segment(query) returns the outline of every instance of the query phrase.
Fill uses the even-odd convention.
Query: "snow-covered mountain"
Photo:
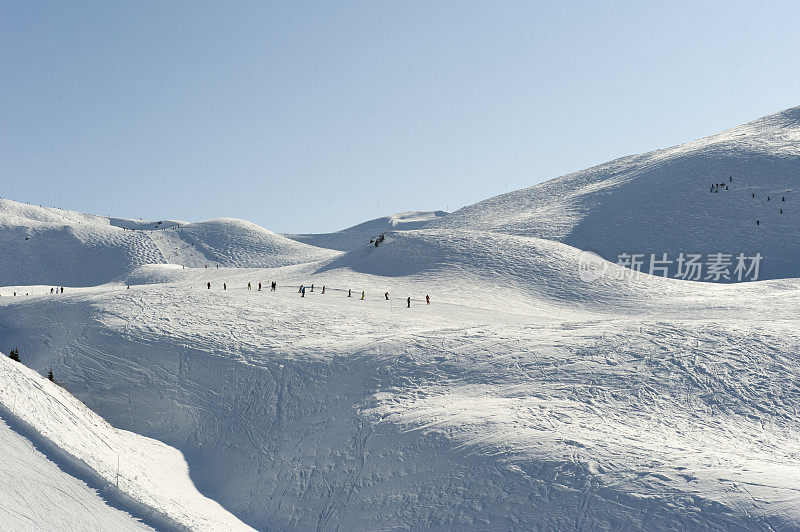
[[[284,236],[297,241],[324,248],[344,251],[348,251],[365,244],[378,235],[387,231],[399,231],[421,229],[431,222],[448,214],[444,211],[408,211],[387,216],[364,222],[355,226],[332,233],[310,234],[288,234]]]
[[[592,251],[613,262],[622,254],[643,254],[643,271],[648,271],[651,255],[675,261],[681,254],[762,254],[760,279],[800,277],[800,263],[796,251],[800,246],[800,116],[800,107],[795,107],[693,142],[644,154],[626,157],[471,205],[433,222],[430,226],[451,230],[468,229],[557,240],[580,249]],[[670,276],[678,274],[677,264],[672,263]]]
[[[148,511],[197,529],[322,530],[434,529],[439,530],[621,529],[660,530],[797,529],[800,525],[800,386],[796,354],[800,346],[800,280],[789,267],[790,251],[780,249],[775,234],[737,230],[713,240],[704,231],[713,211],[743,225],[750,213],[744,175],[766,176],[750,194],[774,193],[782,182],[790,234],[791,177],[779,178],[796,163],[794,109],[694,143],[614,162],[441,216],[424,215],[420,223],[369,222],[361,238],[318,236],[317,246],[341,247],[345,252],[311,246],[240,221],[142,223],[5,203],[0,245],[11,243],[23,266],[8,261],[0,285],[0,352],[18,348],[26,368],[6,360],[0,363],[0,414],[11,412],[33,429],[27,442],[42,437],[108,481],[114,456],[101,445],[107,441],[132,468],[126,477],[137,489],[126,492],[143,505],[107,511],[121,528],[134,528]],[[643,275],[583,252],[584,248],[605,253],[763,253],[765,272],[776,279],[732,285]],[[732,178],[725,191],[690,190],[711,167]],[[77,276],[85,262],[87,272],[80,287],[51,280],[60,266]],[[24,438],[12,421],[0,434],[5,441]],[[72,482],[64,469],[47,475],[51,485]],[[92,501],[92,483],[84,480],[77,501]],[[69,393],[40,377],[50,369]],[[61,462],[49,455],[26,457],[32,463]],[[658,196],[663,223],[649,220]],[[45,527],[38,508],[23,517]],[[49,294],[52,284],[67,284],[64,294]],[[43,251],[21,256],[36,239]],[[740,174],[727,171],[731,161],[741,161]],[[765,215],[757,230],[775,228]],[[175,498],[174,481],[188,499]],[[49,247],[65,250],[62,263]],[[385,232],[377,246],[368,239]],[[82,509],[67,510],[79,521]]]

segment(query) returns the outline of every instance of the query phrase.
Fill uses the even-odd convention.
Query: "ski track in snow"
[[[713,528],[779,528],[800,522],[800,449],[796,419],[799,371],[794,356],[800,342],[792,319],[800,310],[794,301],[769,314],[776,294],[787,290],[786,283],[764,282],[757,292],[716,286],[729,299],[697,295],[693,283],[676,283],[667,299],[657,290],[643,290],[635,304],[639,311],[602,312],[526,295],[519,311],[493,309],[495,293],[451,284],[428,306],[421,302],[426,281],[381,279],[347,270],[316,273],[313,265],[271,270],[177,269],[161,266],[135,275],[160,278],[159,269],[187,279],[167,283],[73,289],[66,295],[2,299],[1,326],[14,331],[36,368],[52,365],[73,393],[115,425],[159,439],[184,451],[197,487],[256,528],[379,528],[387,526],[481,528],[492,522],[502,528],[556,527]],[[53,323],[66,324],[70,332],[40,326],[43,308]],[[300,298],[296,286],[313,282],[316,290]],[[276,293],[266,290],[271,278],[286,279]],[[382,291],[391,281],[392,301],[384,301]],[[488,496],[501,486],[516,493]],[[414,294],[412,309],[405,308],[405,294]],[[662,279],[648,278],[640,282],[658,287]],[[354,298],[346,298],[346,286],[353,286]],[[246,290],[247,281],[265,288]],[[543,500],[540,490],[556,490]]]
[[[278,235],[243,220],[224,219],[198,223],[134,221],[0,201],[0,297],[0,351],[19,347],[24,364],[44,375],[48,368],[73,396],[7,359],[0,362],[0,406],[32,427],[28,440],[11,425],[0,425],[0,436],[48,479],[41,489],[45,500],[59,501],[52,486],[68,485],[77,493],[73,519],[104,502],[83,482],[55,469],[46,453],[31,451],[25,441],[50,442],[107,481],[118,453],[137,466],[123,475],[127,495],[158,514],[197,529],[256,528],[286,530],[489,529],[800,530],[800,439],[798,435],[800,318],[800,220],[792,208],[800,158],[800,108],[794,108],[685,145],[627,157],[451,212],[401,213],[328,235]],[[736,285],[693,282],[638,275],[607,262],[602,277],[586,283],[577,272],[582,248],[614,260],[618,253],[763,253],[762,281]],[[101,510],[122,527],[137,527],[137,506]],[[47,519],[29,497],[14,522],[46,525]],[[731,176],[730,190],[710,194],[708,185]],[[0,493],[19,497],[15,487],[0,476]],[[49,295],[49,287],[31,282],[67,285],[65,294]],[[367,243],[373,232],[386,233],[379,247]],[[280,281],[277,293],[267,290],[270,280]],[[177,479],[187,499],[175,498]],[[310,288],[302,299],[296,290],[301,283]]]

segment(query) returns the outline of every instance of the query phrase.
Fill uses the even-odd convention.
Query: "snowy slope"
[[[110,529],[119,530],[153,530],[126,513],[109,506],[98,493],[85,483],[66,473],[37,449],[28,439],[11,429],[0,415],[0,446],[3,450],[2,468],[0,468],[0,513],[3,517],[3,528],[16,531],[37,530],[86,530],[101,531]]]
[[[355,226],[332,233],[314,234],[286,234],[288,238],[315,246],[342,251],[348,251],[367,243],[374,237],[386,231],[397,231],[421,229],[434,220],[441,218],[449,213],[442,211],[408,211],[379,218],[362,223]]]
[[[169,528],[245,530],[249,529],[217,504],[198,493],[189,477],[185,461],[179,452],[159,442],[128,432],[115,429],[60,387],[3,355],[0,359],[0,411],[18,430],[22,429],[34,438],[35,444],[51,451],[64,469],[84,475],[116,505],[130,508],[159,528]],[[59,468],[3,423],[0,432],[3,439],[22,451],[19,455],[6,454],[0,486],[4,493],[14,495],[3,499],[2,509],[20,523],[20,529],[42,529],[55,520],[59,529],[107,529],[114,522],[119,529],[143,528],[130,517],[103,504],[96,492]],[[34,481],[32,467],[43,475]],[[24,504],[23,497],[30,497],[38,501]],[[40,498],[49,495],[46,501]]]
[[[623,253],[649,255],[667,253],[673,260],[681,253],[763,254],[761,278],[800,277],[800,264],[796,252],[800,243],[800,197],[796,192],[800,183],[800,107],[795,107],[693,142],[640,155],[626,157],[474,204],[433,222],[430,226],[451,230],[468,229],[538,237],[560,241],[581,249],[593,251],[613,262]],[[714,183],[726,183],[729,189],[712,194],[709,187]]]
[[[0,281],[0,285],[23,284],[47,284],[71,286],[87,286],[105,283],[145,264],[168,263],[190,266],[272,267],[321,260],[335,256],[335,252],[298,243],[243,220],[224,219],[188,224],[174,221],[146,222],[86,215],[58,209],[37,207],[0,199]]]
[[[197,487],[257,529],[383,529],[397,527],[451,529],[611,528],[668,529],[793,528],[800,524],[800,437],[794,414],[800,402],[798,370],[793,360],[800,343],[795,323],[800,313],[800,285],[797,280],[728,285],[700,284],[644,276],[636,281],[603,277],[592,302],[589,282],[582,298],[578,271],[570,263],[578,251],[554,242],[494,235],[488,244],[464,232],[457,240],[437,242],[425,231],[391,234],[379,248],[356,250],[324,267],[301,265],[268,270],[226,269],[171,269],[168,282],[78,289],[58,296],[0,297],[1,348],[19,345],[27,364],[40,369],[51,367],[86,404],[119,427],[162,440],[184,452]],[[279,292],[246,290],[246,283],[279,279]],[[300,299],[295,285],[314,282],[316,289]],[[381,271],[403,256],[413,257],[398,271]],[[430,307],[420,301],[427,292],[434,298]],[[406,295],[415,297],[411,309],[404,308]],[[533,265],[518,272],[526,256]]]

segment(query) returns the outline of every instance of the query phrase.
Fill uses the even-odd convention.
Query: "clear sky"
[[[195,221],[217,217],[241,217],[280,232],[326,232],[397,211],[456,208],[621,156],[685,142],[800,103],[800,2],[586,2],[430,1],[202,2],[0,1],[0,197],[114,216]]]

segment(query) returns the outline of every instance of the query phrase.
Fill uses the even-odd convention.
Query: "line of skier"
[[[312,283],[309,288],[302,284],[299,286],[298,291],[301,297],[305,298],[307,287],[312,294],[315,290],[315,284]],[[270,281],[270,291],[277,291],[277,281]],[[411,298],[410,296],[406,298],[407,308],[411,308]],[[390,300],[389,292],[387,290],[384,295],[386,302]],[[347,289],[347,298],[352,298],[352,289]],[[430,296],[426,294],[425,298],[426,304],[430,306]],[[323,285],[321,289],[321,294],[326,294],[327,286]],[[366,296],[366,292],[362,290],[360,300],[365,300]],[[247,282],[247,290],[252,290],[252,282]],[[211,281],[207,281],[207,289],[210,290],[212,286]],[[262,283],[258,282],[258,291],[262,291]],[[223,281],[223,290],[227,290],[227,283]]]

